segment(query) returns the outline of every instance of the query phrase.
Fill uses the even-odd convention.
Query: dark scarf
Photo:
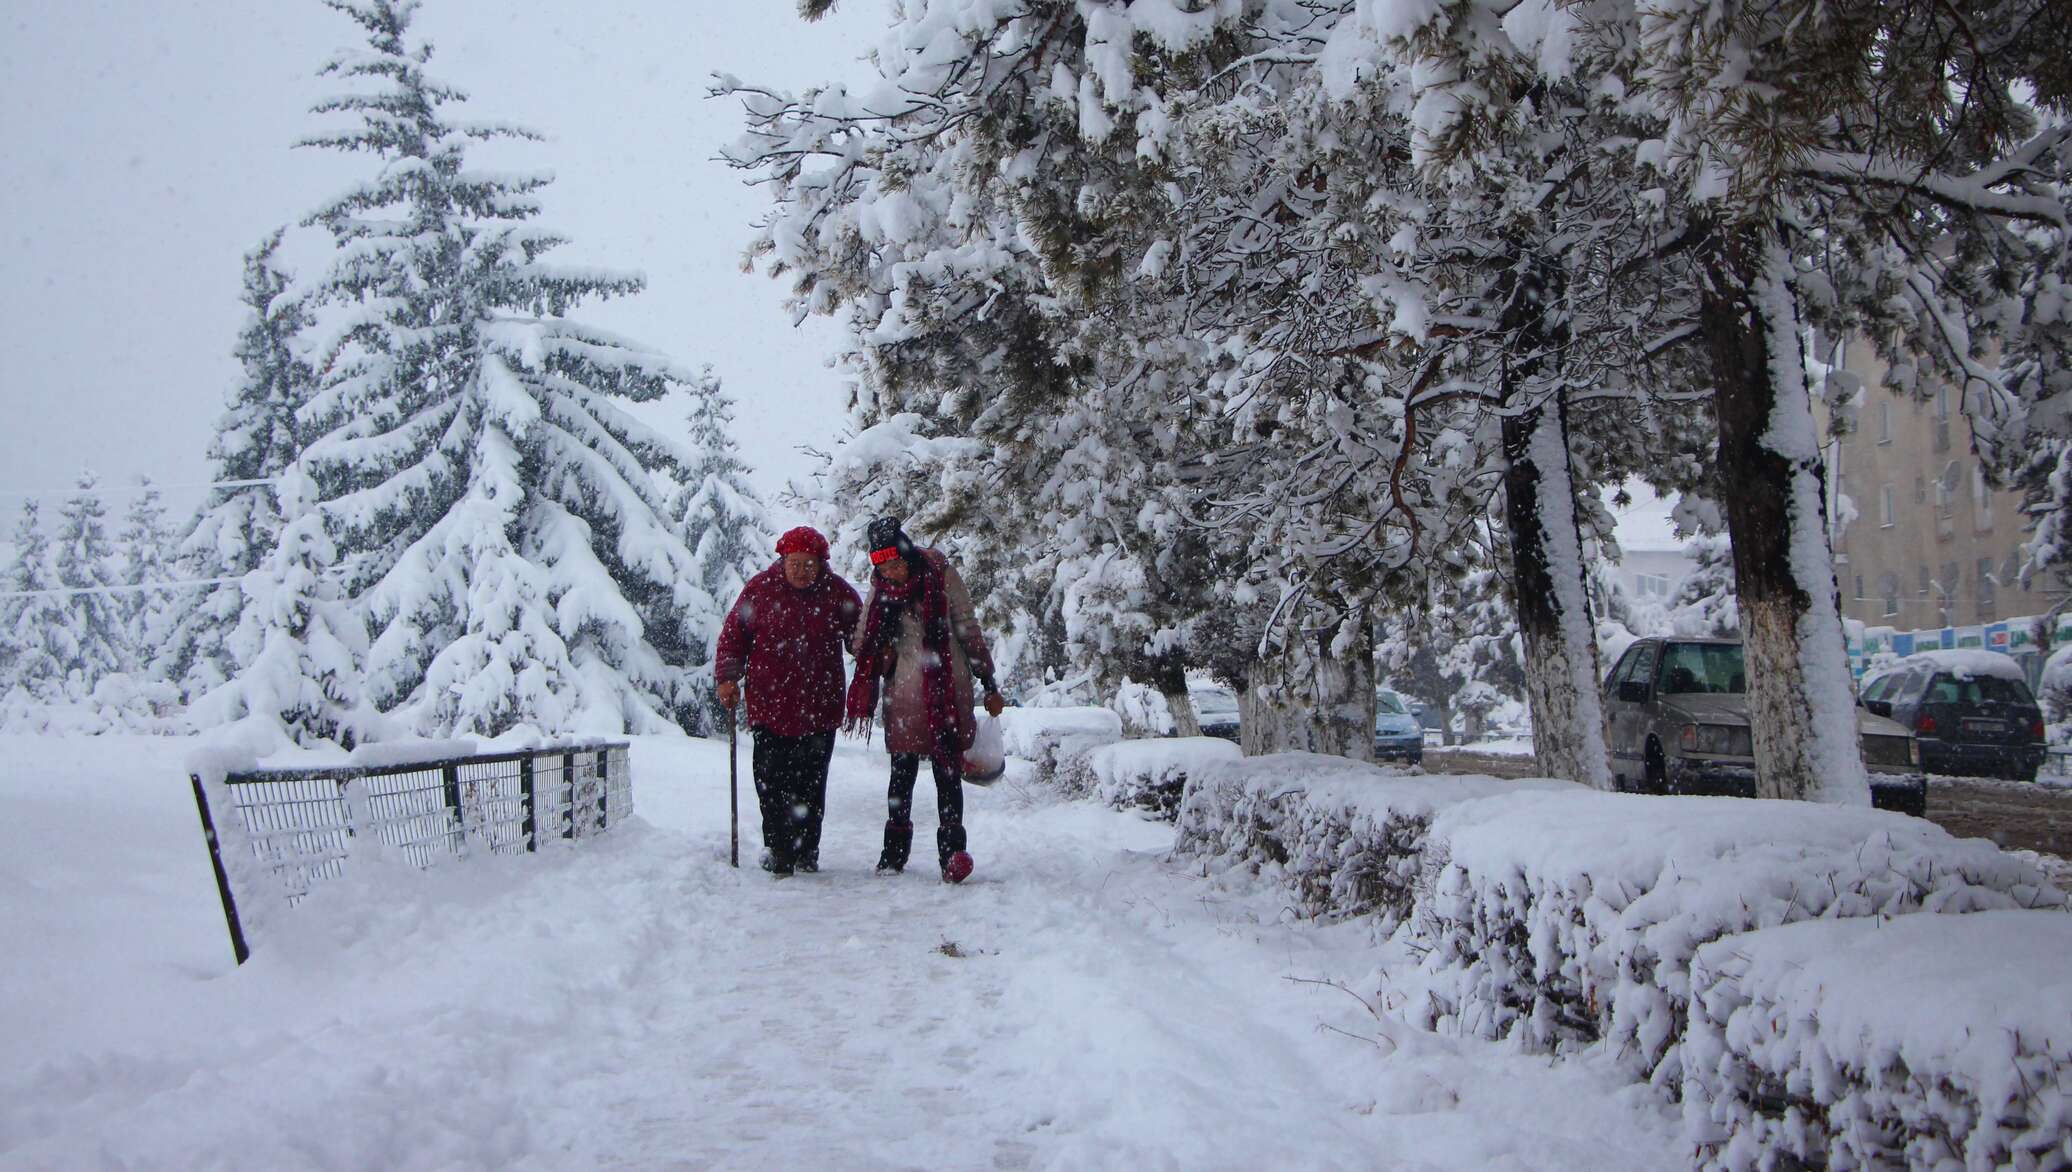
[[[904,584],[894,584],[881,575],[874,575],[874,590],[856,660],[856,672],[846,698],[844,730],[868,738],[879,703],[879,678],[891,675],[895,665],[891,647],[897,636],[898,614],[905,607],[918,605],[922,624],[922,672],[924,700],[931,740],[938,748],[955,747],[959,732],[948,604],[942,576],[920,553],[906,561],[912,571]]]

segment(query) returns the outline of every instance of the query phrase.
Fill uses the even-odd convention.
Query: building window
[[[1935,407],[1934,448],[1936,452],[1946,452],[1951,448],[1950,425],[1950,399],[1948,387],[1939,387],[1936,392],[1934,400]]]
[[[1927,494],[1926,480],[1924,475],[1916,475],[1914,483],[1914,502],[1918,505],[1925,505],[1928,499]]]
[[[1896,503],[1894,486],[1888,483],[1882,486],[1880,494],[1880,521],[1881,527],[1893,527],[1895,523],[1895,515]]]
[[[1888,617],[1897,615],[1900,609],[1899,598],[1900,591],[1899,580],[1896,574],[1888,572],[1880,578],[1880,594],[1883,604],[1883,614]]]
[[[1860,574],[1854,575],[1854,585],[1853,596],[1855,600],[1860,601],[1864,600],[1865,596],[1864,591],[1864,577]]]
[[[1888,398],[1880,403],[1879,420],[1879,431],[1878,444],[1889,444],[1893,441],[1892,424],[1892,401]]]
[[[1960,483],[1961,471],[1956,461],[1950,461],[1946,465],[1936,487],[1936,504],[1938,515],[1947,517],[1954,513],[1954,504]]]
[[[1994,526],[1991,491],[1981,465],[1973,467],[1974,528],[1980,532],[1990,532]]]
[[[1979,615],[1983,619],[1994,617],[1997,606],[1997,576],[1995,559],[1991,557],[1978,558],[1977,567],[1977,594]]]
[[[1948,625],[1949,621],[1948,613],[1961,586],[1958,563],[1954,561],[1945,561],[1941,566],[1940,580],[1937,584],[1939,595],[1939,607],[1944,612],[1943,625]]]
[[[1924,564],[1918,566],[1918,597],[1921,602],[1925,603],[1929,601],[1931,596],[1931,576],[1929,568]]]

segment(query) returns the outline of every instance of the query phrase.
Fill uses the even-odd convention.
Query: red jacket
[[[843,718],[845,683],[843,653],[862,610],[858,594],[845,580],[825,569],[812,586],[800,591],[785,581],[781,561],[749,580],[723,623],[715,653],[715,678],[719,682],[746,680],[747,717],[750,728],[764,728],[782,737],[836,731]]]

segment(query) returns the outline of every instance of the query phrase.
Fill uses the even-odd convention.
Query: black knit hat
[[[878,556],[882,551],[893,550],[901,557],[912,559],[914,551],[913,543],[901,527],[900,518],[887,516],[873,520],[867,527],[866,543],[874,565],[890,559]]]

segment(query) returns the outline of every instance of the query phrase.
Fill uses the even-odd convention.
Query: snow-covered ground
[[[596,1168],[600,1167],[1662,1169],[1688,1162],[1672,1112],[1587,1060],[1558,1063],[1377,1018],[1341,987],[1376,988],[1375,969],[1412,963],[1372,942],[1367,925],[1296,922],[1270,893],[1216,888],[1167,862],[1172,829],[1008,780],[967,794],[976,876],[960,889],[937,882],[918,827],[916,867],[896,879],[871,875],[882,814],[883,754],[845,740],[836,750],[821,874],[776,881],[754,869],[756,826],[743,749],[743,870],[728,869],[725,745],[663,738],[635,741],[636,821],[580,849],[400,874],[365,868],[304,903],[242,969],[233,967],[176,739],[0,737],[0,887],[7,960],[0,962],[0,1167]]]

